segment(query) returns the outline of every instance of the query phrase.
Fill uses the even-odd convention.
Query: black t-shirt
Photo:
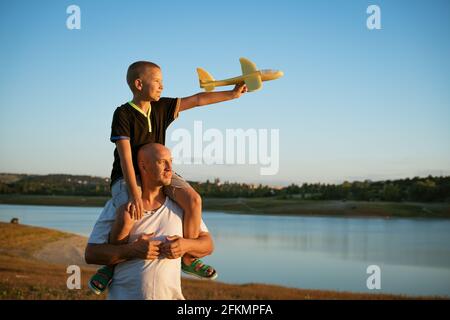
[[[150,114],[151,132],[149,132],[149,126],[148,119],[142,110],[134,108],[130,103],[126,103],[116,109],[114,113],[111,128],[111,135],[110,140],[114,143],[119,140],[124,139],[130,140],[133,163],[135,174],[139,174],[137,163],[137,152],[142,145],[149,143],[156,143],[165,144],[165,136],[167,127],[176,119],[178,115],[180,98],[161,98],[156,102],[151,102],[151,110]],[[114,149],[114,161],[111,176],[111,185],[118,179],[123,177],[118,150]]]

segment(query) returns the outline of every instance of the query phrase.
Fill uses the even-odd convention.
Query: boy
[[[137,162],[137,152],[140,146],[151,142],[165,144],[165,135],[167,127],[178,117],[178,113],[198,106],[202,106],[238,98],[248,90],[245,84],[239,84],[233,90],[218,92],[203,92],[184,98],[161,98],[163,87],[162,73],[160,67],[152,62],[144,61],[138,61],[129,66],[127,74],[127,82],[133,94],[133,100],[117,108],[113,116],[111,136],[110,140],[116,144],[113,167],[111,175],[111,186],[113,206],[115,209],[128,202],[128,210],[136,221],[143,217],[143,208]],[[183,233],[185,238],[194,239],[199,237],[202,207],[200,195],[180,176],[174,173],[172,179],[171,185],[165,188],[165,193],[184,210]],[[211,266],[205,265],[200,260],[186,254],[182,258],[182,271],[201,278],[213,280],[217,277],[217,273]],[[89,286],[97,295],[106,289],[111,280],[113,272],[113,266],[104,266],[90,279]]]

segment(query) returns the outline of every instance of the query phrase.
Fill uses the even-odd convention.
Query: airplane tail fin
[[[207,71],[201,68],[197,68],[197,71],[199,79],[200,87],[205,89],[205,91],[210,92],[208,91],[213,91],[215,88],[214,82],[215,80]]]
[[[251,74],[250,76],[246,77],[245,82],[247,86],[249,92],[255,91],[260,89],[262,86],[262,81],[261,76],[259,72],[257,72],[257,68],[255,64],[251,61],[245,58],[241,57],[240,60],[242,72],[244,76],[247,75]]]

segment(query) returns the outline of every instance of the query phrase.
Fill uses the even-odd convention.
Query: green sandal
[[[109,285],[111,284],[113,276],[114,268],[110,266],[103,266],[103,267],[97,270],[96,274],[94,274],[91,278],[88,283],[89,288],[96,294],[98,295],[104,292]]]
[[[218,274],[214,268],[210,266],[205,264],[199,259],[195,259],[190,265],[186,265],[182,260],[182,271],[188,274],[196,277],[202,279],[211,280],[215,280],[218,276]],[[208,275],[207,271],[209,268],[213,269],[213,273],[210,275]]]

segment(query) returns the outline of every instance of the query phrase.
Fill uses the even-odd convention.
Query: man
[[[172,176],[171,152],[164,146],[156,143],[151,143],[143,146],[138,153],[138,165],[140,173],[142,190],[142,199],[145,213],[140,220],[134,220],[126,205],[119,206],[115,221],[102,219],[102,214],[97,221],[91,234],[85,254],[86,263],[108,265],[119,264],[115,267],[113,279],[109,292],[108,299],[184,299],[181,290],[181,257],[186,253],[199,258],[211,254],[213,250],[213,242],[206,226],[202,220],[200,236],[195,239],[186,239],[182,237],[183,231],[183,213],[179,206],[164,194],[163,187],[170,184]],[[110,201],[106,206],[104,211],[114,204]]]

